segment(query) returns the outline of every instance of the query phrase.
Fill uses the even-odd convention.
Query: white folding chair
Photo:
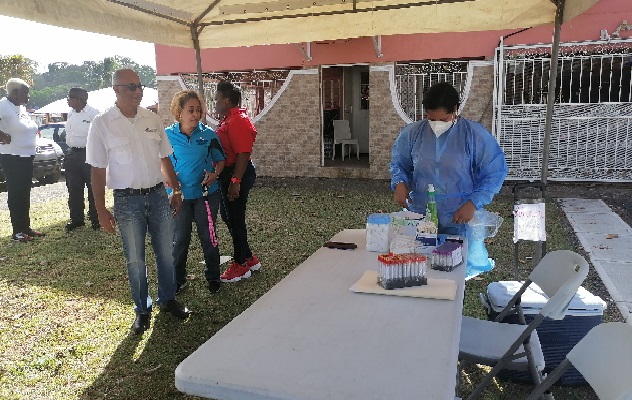
[[[467,399],[477,399],[502,368],[519,371],[530,371],[536,385],[542,381],[542,371],[545,365],[544,358],[536,330],[537,326],[546,318],[563,319],[571,299],[588,274],[589,266],[585,259],[579,254],[565,250],[548,253],[533,270],[521,288],[494,321],[487,321],[465,316],[462,318],[459,355],[459,361],[463,363],[473,363],[494,367]],[[549,298],[539,314],[527,326],[520,304],[521,296],[532,282],[537,284]],[[517,312],[521,324],[501,323],[505,316]]]
[[[351,146],[354,145],[356,146],[356,152],[358,161],[359,159],[359,144],[358,139],[351,139],[351,133],[350,128],[348,120],[333,120],[334,128],[334,139],[332,157],[332,161],[335,157],[335,149],[337,144],[341,144],[342,156],[343,162],[345,155],[345,146],[349,144],[349,153],[348,157],[350,158],[351,150]]]
[[[527,400],[535,400],[540,398],[564,373],[572,365],[581,373],[601,400],[617,400],[632,399],[632,326],[625,323],[605,323],[597,326],[590,330],[585,337],[578,342],[568,354],[563,362],[554,370],[548,374],[547,378],[536,387]]]

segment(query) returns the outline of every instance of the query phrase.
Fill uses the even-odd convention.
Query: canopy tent
[[[551,121],[556,83],[560,24],[585,12],[600,0],[274,0],[189,0],[185,2],[174,0],[42,0],[0,0],[0,14],[31,20],[47,24],[167,45],[196,48],[199,89],[203,91],[200,48],[232,47],[271,44],[295,43],[397,34],[476,31],[523,28],[555,23],[549,84],[546,125],[544,139],[542,181],[547,182]]]
[[[550,0],[243,0],[83,0],[0,0],[0,13],[47,24],[95,32],[154,43],[183,47],[195,47],[194,39],[198,39],[201,48],[230,47],[343,39],[366,36],[418,33],[475,31],[522,28],[554,23],[556,4]],[[599,0],[567,0],[564,9],[564,21],[570,20],[589,8]]]
[[[103,111],[112,106],[116,100],[116,96],[111,86],[93,91],[88,92],[88,104],[100,111]],[[65,98],[53,102],[36,110],[35,114],[55,114],[68,113],[70,109]],[[140,105],[146,108],[156,105],[158,102],[158,93],[156,89],[150,88],[145,88],[143,92],[143,98]]]

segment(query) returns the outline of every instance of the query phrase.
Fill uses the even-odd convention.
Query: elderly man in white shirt
[[[169,156],[173,151],[159,116],[148,110],[140,107],[144,87],[135,71],[128,69],[115,71],[112,80],[117,99],[114,106],[106,110],[92,121],[88,137],[86,161],[92,165],[92,187],[100,225],[105,231],[113,233],[117,224],[121,233],[132,297],[135,304],[136,318],[131,328],[134,333],[141,334],[149,329],[152,300],[149,296],[145,258],[145,238],[148,230],[151,237],[151,244],[155,254],[158,283],[158,303],[161,309],[181,319],[188,318],[189,310],[175,299],[176,288],[174,259],[172,254],[175,216],[182,204],[181,191]],[[114,216],[105,206],[105,185],[114,191]],[[165,178],[173,190],[172,196],[168,197],[164,183]]]
[[[71,108],[65,127],[66,133],[66,144],[70,146],[64,162],[66,182],[69,196],[68,203],[70,214],[70,221],[66,226],[66,231],[68,232],[85,225],[84,208],[85,210],[84,191],[88,187],[88,216],[91,222],[92,228],[96,230],[100,228],[92,191],[90,183],[91,179],[91,166],[86,163],[86,149],[88,132],[92,121],[100,112],[87,104],[88,92],[82,88],[71,88],[68,93],[67,100],[68,104]]]
[[[0,99],[0,161],[7,186],[8,198],[7,202],[10,214],[13,231],[12,240],[19,242],[26,242],[45,235],[41,232],[33,230],[30,226],[30,195],[33,173],[33,163],[36,150],[36,138],[38,130],[37,124],[30,118],[24,106],[28,103],[30,86],[23,80],[18,78],[10,78],[6,84],[7,97]]]

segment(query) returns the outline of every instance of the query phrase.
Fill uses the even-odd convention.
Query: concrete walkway
[[[627,323],[632,325],[632,228],[628,225],[601,200],[597,199],[562,198],[560,204],[583,247],[614,301]]]

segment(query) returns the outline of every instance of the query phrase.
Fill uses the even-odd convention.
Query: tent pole
[[[546,185],[547,181],[550,146],[550,139],[551,133],[553,112],[556,95],[558,64],[558,59],[560,36],[565,0],[557,0],[557,6],[551,53],[551,60],[548,87],[545,126],[541,175],[541,181]]]
[[[198,83],[198,92],[202,95],[204,95],[204,87],[202,74],[201,53],[199,41],[199,32],[197,29],[197,24],[193,24],[190,26],[192,38],[195,51],[197,69]]]

